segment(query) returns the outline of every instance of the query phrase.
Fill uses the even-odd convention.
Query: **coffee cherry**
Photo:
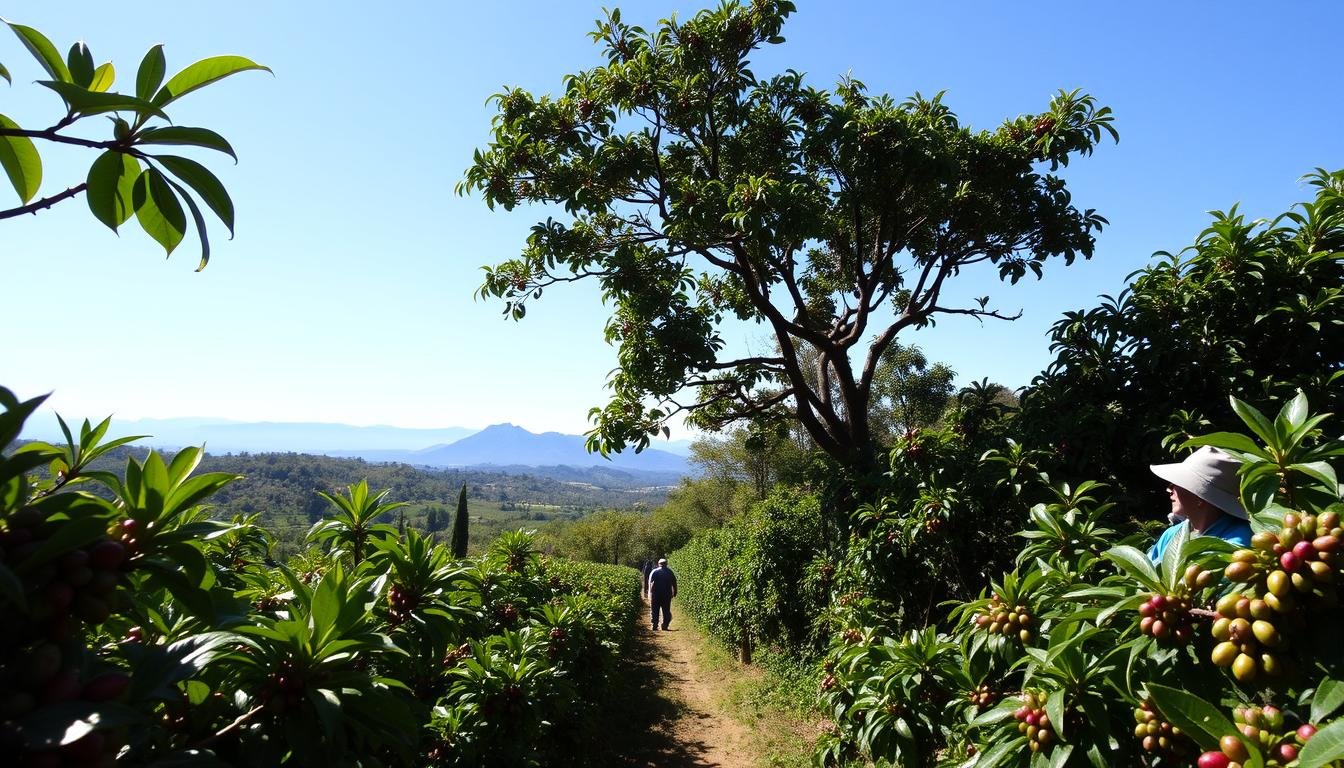
[[[88,561],[92,568],[103,570],[113,570],[119,568],[126,554],[126,549],[120,542],[109,539],[105,539],[98,542],[89,550]]]
[[[1238,654],[1232,663],[1232,671],[1233,675],[1239,682],[1246,683],[1253,681],[1257,673],[1257,664],[1255,659],[1251,656],[1243,652]]]
[[[1232,761],[1239,762],[1244,762],[1250,758],[1249,751],[1243,742],[1234,735],[1226,735],[1221,738],[1219,744],[1222,754]]]
[[[1231,762],[1229,758],[1221,752],[1216,752],[1210,751],[1202,754],[1197,761],[1198,768],[1228,768]]]
[[[99,702],[106,701],[120,697],[130,684],[130,677],[123,673],[115,672],[100,675],[86,682],[80,692],[80,697],[84,700],[92,702]]]

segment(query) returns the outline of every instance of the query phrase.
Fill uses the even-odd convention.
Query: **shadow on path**
[[[710,716],[691,711],[684,705],[667,695],[663,676],[658,667],[679,663],[671,659],[665,645],[657,642],[657,633],[651,631],[641,621],[634,638],[615,673],[618,677],[618,688],[607,706],[606,719],[608,742],[593,764],[602,768],[627,768],[650,766],[662,768],[714,768],[721,764],[705,758],[711,746],[684,735],[685,728],[676,728],[675,724]],[[684,733],[679,738],[675,733],[679,730]]]

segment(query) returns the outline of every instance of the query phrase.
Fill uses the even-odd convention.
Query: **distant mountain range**
[[[367,460],[394,461],[423,466],[443,467],[573,466],[582,467],[599,466],[627,470],[678,473],[686,473],[689,464],[684,456],[652,448],[637,454],[631,450],[605,457],[587,452],[584,437],[551,432],[536,434],[511,424],[498,424],[453,442],[414,451],[338,452],[331,455],[361,456]]]
[[[659,441],[659,449],[651,448],[637,454],[630,450],[607,458],[586,452],[584,437],[551,432],[536,434],[511,424],[494,425],[478,431],[466,428],[414,429],[385,426],[362,427],[327,423],[250,422],[188,417],[163,419],[113,420],[112,436],[143,434],[151,436],[136,445],[172,448],[204,444],[211,454],[287,452],[362,458],[368,461],[404,463],[430,467],[488,467],[515,474],[525,474],[527,468],[594,467],[657,475],[649,479],[675,483],[677,478],[689,474],[689,441]],[[53,441],[64,440],[58,425],[51,412],[38,412],[25,427],[23,438]]]

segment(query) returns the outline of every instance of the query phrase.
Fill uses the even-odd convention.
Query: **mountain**
[[[460,427],[420,429],[379,426],[366,427],[327,423],[279,422],[244,422],[221,419],[184,417],[163,419],[113,420],[110,432],[113,436],[142,434],[150,436],[136,444],[170,449],[205,443],[210,453],[273,452],[290,452],[334,455],[339,453],[364,456],[364,452],[391,451],[412,451],[429,446],[454,442],[473,433],[471,429]],[[26,439],[53,441],[64,440],[54,414],[43,410],[28,421],[22,436]],[[75,421],[67,420],[73,431],[79,427]]]
[[[586,451],[584,436],[550,432],[536,434],[511,424],[498,424],[476,432],[466,428],[417,429],[382,426],[363,427],[329,423],[268,422],[244,422],[210,418],[186,417],[161,419],[113,420],[110,436],[149,435],[136,446],[171,449],[204,444],[211,454],[248,453],[299,453],[358,458],[373,462],[405,463],[422,467],[487,467],[511,474],[541,474],[561,480],[571,468],[624,472],[650,486],[672,485],[690,472],[687,457],[689,441],[658,441],[668,449],[650,448],[638,454],[630,450],[606,458]],[[33,440],[64,441],[54,414],[41,411],[26,423],[22,438]],[[68,421],[74,431],[78,426],[76,422]]]
[[[377,459],[363,453],[359,454],[369,460],[400,461],[415,465],[437,467],[510,467],[519,465],[531,467],[601,467],[638,472],[658,472],[680,477],[688,473],[688,463],[684,457],[666,451],[650,448],[638,454],[628,451],[604,457],[586,452],[585,437],[551,432],[536,434],[511,424],[497,424],[451,443],[404,454],[391,451],[380,452]]]

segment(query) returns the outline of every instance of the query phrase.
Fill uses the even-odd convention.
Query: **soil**
[[[711,669],[705,662],[707,638],[689,623],[675,618],[669,631],[650,631],[646,611],[642,616],[635,640],[619,672],[629,683],[628,690],[610,708],[619,721],[612,730],[611,759],[603,764],[622,768],[642,766],[665,768],[754,768],[761,764],[754,733],[731,712],[728,702],[734,672]]]

